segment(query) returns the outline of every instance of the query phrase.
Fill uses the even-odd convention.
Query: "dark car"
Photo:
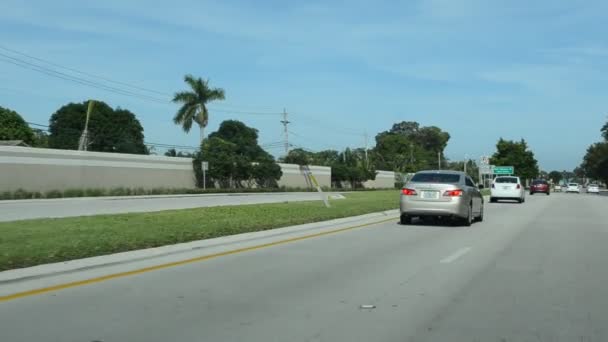
[[[544,193],[547,195],[551,194],[550,193],[550,186],[548,182],[544,180],[534,180],[531,185],[530,188],[530,195],[534,195],[536,193]]]

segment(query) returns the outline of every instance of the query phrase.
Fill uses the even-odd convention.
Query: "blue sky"
[[[290,114],[291,143],[314,150],[363,146],[365,130],[372,138],[396,122],[408,120],[441,127],[452,135],[446,153],[453,160],[493,153],[497,138],[526,139],[544,169],[571,169],[579,164],[587,146],[599,139],[599,128],[608,118],[608,25],[608,1],[435,0],[419,1],[155,1],[23,1],[1,0],[0,23],[0,45],[66,66],[157,91],[167,96],[184,88],[183,75],[189,73],[211,79],[212,84],[226,89],[227,100],[212,106],[209,131],[215,130],[223,119],[239,119],[259,130],[262,144],[283,140],[279,115],[248,115],[236,112],[281,112],[285,107]],[[0,105],[16,110],[31,122],[45,123],[54,111],[67,102],[95,98],[134,111],[144,126],[146,141],[197,146],[198,131],[185,135],[171,120],[177,106],[115,94],[75,84],[6,63],[0,56]],[[280,148],[270,150],[280,156]]]

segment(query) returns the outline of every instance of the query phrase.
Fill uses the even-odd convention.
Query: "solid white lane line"
[[[445,263],[443,264],[451,263],[455,261],[466,254],[471,251],[472,247],[466,247],[458,250],[454,253],[447,257],[441,260],[440,259],[440,263]]]

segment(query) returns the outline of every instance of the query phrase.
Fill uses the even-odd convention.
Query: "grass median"
[[[70,218],[26,220],[0,223],[0,271],[43,264],[159,246],[269,229],[370,213],[398,208],[399,191],[386,191],[345,193],[346,199],[331,200],[331,208],[325,208],[321,201],[215,207],[142,213],[91,216]]]

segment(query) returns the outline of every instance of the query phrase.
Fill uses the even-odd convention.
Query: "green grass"
[[[486,188],[485,189],[481,189],[480,191],[483,196],[490,196],[491,192],[491,190]]]
[[[331,201],[331,208],[325,208],[322,201],[216,207],[143,213],[125,214],[53,219],[39,219],[0,223],[0,271],[4,270],[126,251],[249,232],[266,230],[274,228],[364,214],[398,208],[399,194],[397,190],[346,193],[346,199]]]

